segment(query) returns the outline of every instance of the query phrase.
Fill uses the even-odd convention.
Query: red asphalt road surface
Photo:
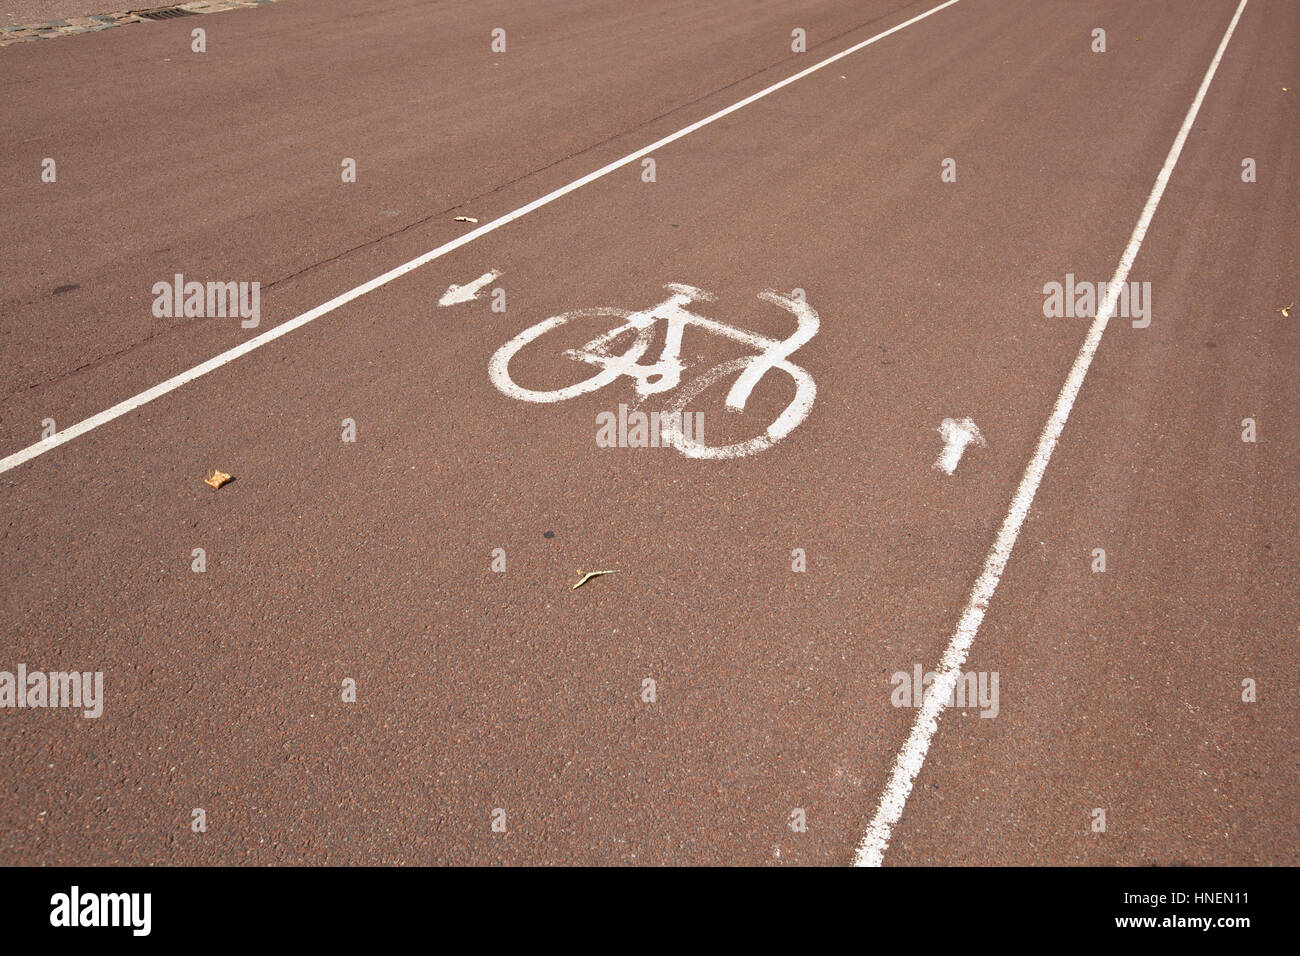
[[[848,864],[873,815],[916,711],[893,705],[893,673],[936,669],[1091,320],[1044,317],[1044,283],[1109,280],[1235,10],[1237,0],[961,0],[656,151],[654,183],[635,161],[0,477],[0,669],[103,671],[105,712],[0,708],[0,864],[537,863]],[[39,442],[45,418],[64,429],[442,244],[510,211],[936,5],[898,0],[366,4],[288,1],[0,49],[0,458]],[[1000,677],[997,716],[947,709],[884,859],[887,864],[1294,864],[1300,860],[1297,769],[1298,311],[1297,169],[1297,3],[1248,0],[1128,278],[1151,284],[1151,326],[1112,319],[965,665]],[[499,346],[548,316],[599,306],[638,310],[663,300],[669,282],[713,292],[698,314],[780,339],[794,332],[793,317],[758,294],[803,289],[821,329],[790,358],[817,382],[813,410],[783,442],[748,458],[694,461],[671,449],[598,448],[596,415],[637,401],[630,378],[553,405],[517,401],[492,386],[487,365]],[[261,282],[261,326],[226,318],[155,318],[153,284],[185,279]],[[772,371],[739,415],[724,411],[722,383],[697,397],[710,442],[757,436],[794,397],[790,376]],[[613,326],[589,317],[534,343],[510,367],[520,384],[552,388],[593,374],[562,351]],[[942,419],[972,417],[983,435],[950,477],[933,468]],[[683,341],[684,380],[747,349],[694,328]],[[507,298],[438,307],[441,294],[495,269]],[[237,478],[216,492],[201,480],[215,467]],[[578,570],[618,570],[572,591]],[[41,182],[43,158],[57,160],[57,183]]]

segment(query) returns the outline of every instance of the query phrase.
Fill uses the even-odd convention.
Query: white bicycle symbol
[[[638,313],[610,307],[577,310],[550,317],[521,332],[496,351],[489,364],[490,381],[504,394],[523,401],[552,404],[598,390],[624,376],[635,379],[637,392],[641,397],[677,389],[686,366],[679,360],[683,333],[691,325],[755,348],[757,355],[726,361],[709,369],[678,391],[661,419],[663,443],[694,459],[722,459],[752,455],[782,440],[807,417],[816,397],[815,383],[807,371],[789,361],[789,356],[818,332],[819,314],[800,299],[770,291],[759,293],[759,298],[792,312],[798,323],[793,335],[781,341],[697,315],[684,307],[695,300],[713,300],[713,295],[688,285],[669,283],[670,298]],[[742,412],[755,385],[774,367],[788,373],[795,382],[795,397],[763,434],[743,442],[717,447],[702,444],[682,432],[682,414],[688,404],[713,384],[731,373],[738,373],[724,401],[729,411]],[[565,350],[566,356],[600,368],[594,376],[570,386],[544,391],[523,388],[511,378],[508,367],[512,358],[526,345],[573,319],[612,316],[622,320],[621,324],[576,349]],[[665,343],[657,362],[642,364],[660,321],[667,322]],[[621,352],[615,351],[615,341],[633,332],[630,345]]]

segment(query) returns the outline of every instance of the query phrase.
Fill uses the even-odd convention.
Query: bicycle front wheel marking
[[[705,460],[719,460],[744,457],[766,450],[785,438],[807,417],[815,401],[816,387],[811,375],[801,368],[783,360],[770,366],[786,372],[795,380],[796,396],[771,425],[760,435],[746,441],[723,446],[708,446],[685,436],[680,425],[686,412],[684,407],[719,379],[732,372],[743,372],[753,360],[743,358],[722,363],[690,384],[667,411],[668,424],[663,429],[663,441],[688,457]]]

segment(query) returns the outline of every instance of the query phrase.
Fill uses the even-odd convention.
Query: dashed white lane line
[[[142,406],[281,337],[402,276],[573,192],[769,95],[960,1],[947,1],[854,45],[735,103],[617,160],[405,263],[198,365],[28,447],[0,460],[0,475]]]
[[[1036,491],[1114,310],[1120,287],[1126,280],[1187,137],[1247,1],[1241,0],[1168,154],[1106,292],[1105,300],[1090,328],[1057,399],[1014,496],[1007,515],[940,662],[938,675],[928,690],[908,737],[897,757],[875,815],[856,849],[854,863],[858,866],[880,866],[898,820],[902,814],[943,712],[965,665],[970,648],[1007,563]]]

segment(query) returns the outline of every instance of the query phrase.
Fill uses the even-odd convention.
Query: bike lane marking
[[[1167,184],[1221,60],[1248,0],[1240,1],[1161,168],[1108,287],[1103,302],[1076,357],[1014,495],[1007,514],[940,661],[939,671],[920,707],[908,737],[898,755],[875,814],[855,851],[854,866],[881,866],[895,826],[899,821],[938,727],[938,721],[962,673],[970,649],[1002,575],[1047,466],[1116,305],[1119,290],[1126,281]]]
[[[402,264],[198,365],[0,460],[0,475],[165,395],[299,328],[400,277],[579,189],[749,105],[874,43],[961,1],[947,1],[852,46],[648,145],[577,179],[465,234]]]
[[[663,302],[634,313],[615,308],[589,308],[553,315],[515,335],[494,353],[487,372],[494,386],[506,396],[527,402],[552,403],[574,398],[605,386],[624,376],[635,379],[640,396],[682,389],[666,413],[678,416],[663,427],[664,443],[693,458],[726,459],[751,455],[777,444],[808,416],[815,400],[816,386],[808,372],[788,361],[789,356],[815,336],[821,323],[817,312],[802,299],[765,289],[757,298],[790,311],[798,321],[797,329],[785,340],[774,339],[711,319],[682,307],[693,300],[712,301],[716,296],[682,283],[668,283],[673,295]],[[728,393],[727,406],[734,411],[744,411],[753,386],[774,367],[787,372],[796,384],[796,397],[760,437],[725,446],[706,446],[688,439],[672,421],[679,421],[688,403],[716,381],[733,371],[740,373]],[[617,315],[623,323],[581,347],[575,356],[603,369],[585,382],[549,391],[538,391],[518,386],[511,377],[508,364],[517,352],[546,333],[576,318]],[[682,331],[692,325],[750,346],[760,354],[754,357],[723,362],[687,386],[678,378],[683,367],[679,360]],[[657,362],[641,363],[655,325],[662,320],[668,327],[664,349]],[[629,332],[637,333],[633,343],[620,355],[609,354],[606,347]],[[665,381],[650,385],[651,376]]]

